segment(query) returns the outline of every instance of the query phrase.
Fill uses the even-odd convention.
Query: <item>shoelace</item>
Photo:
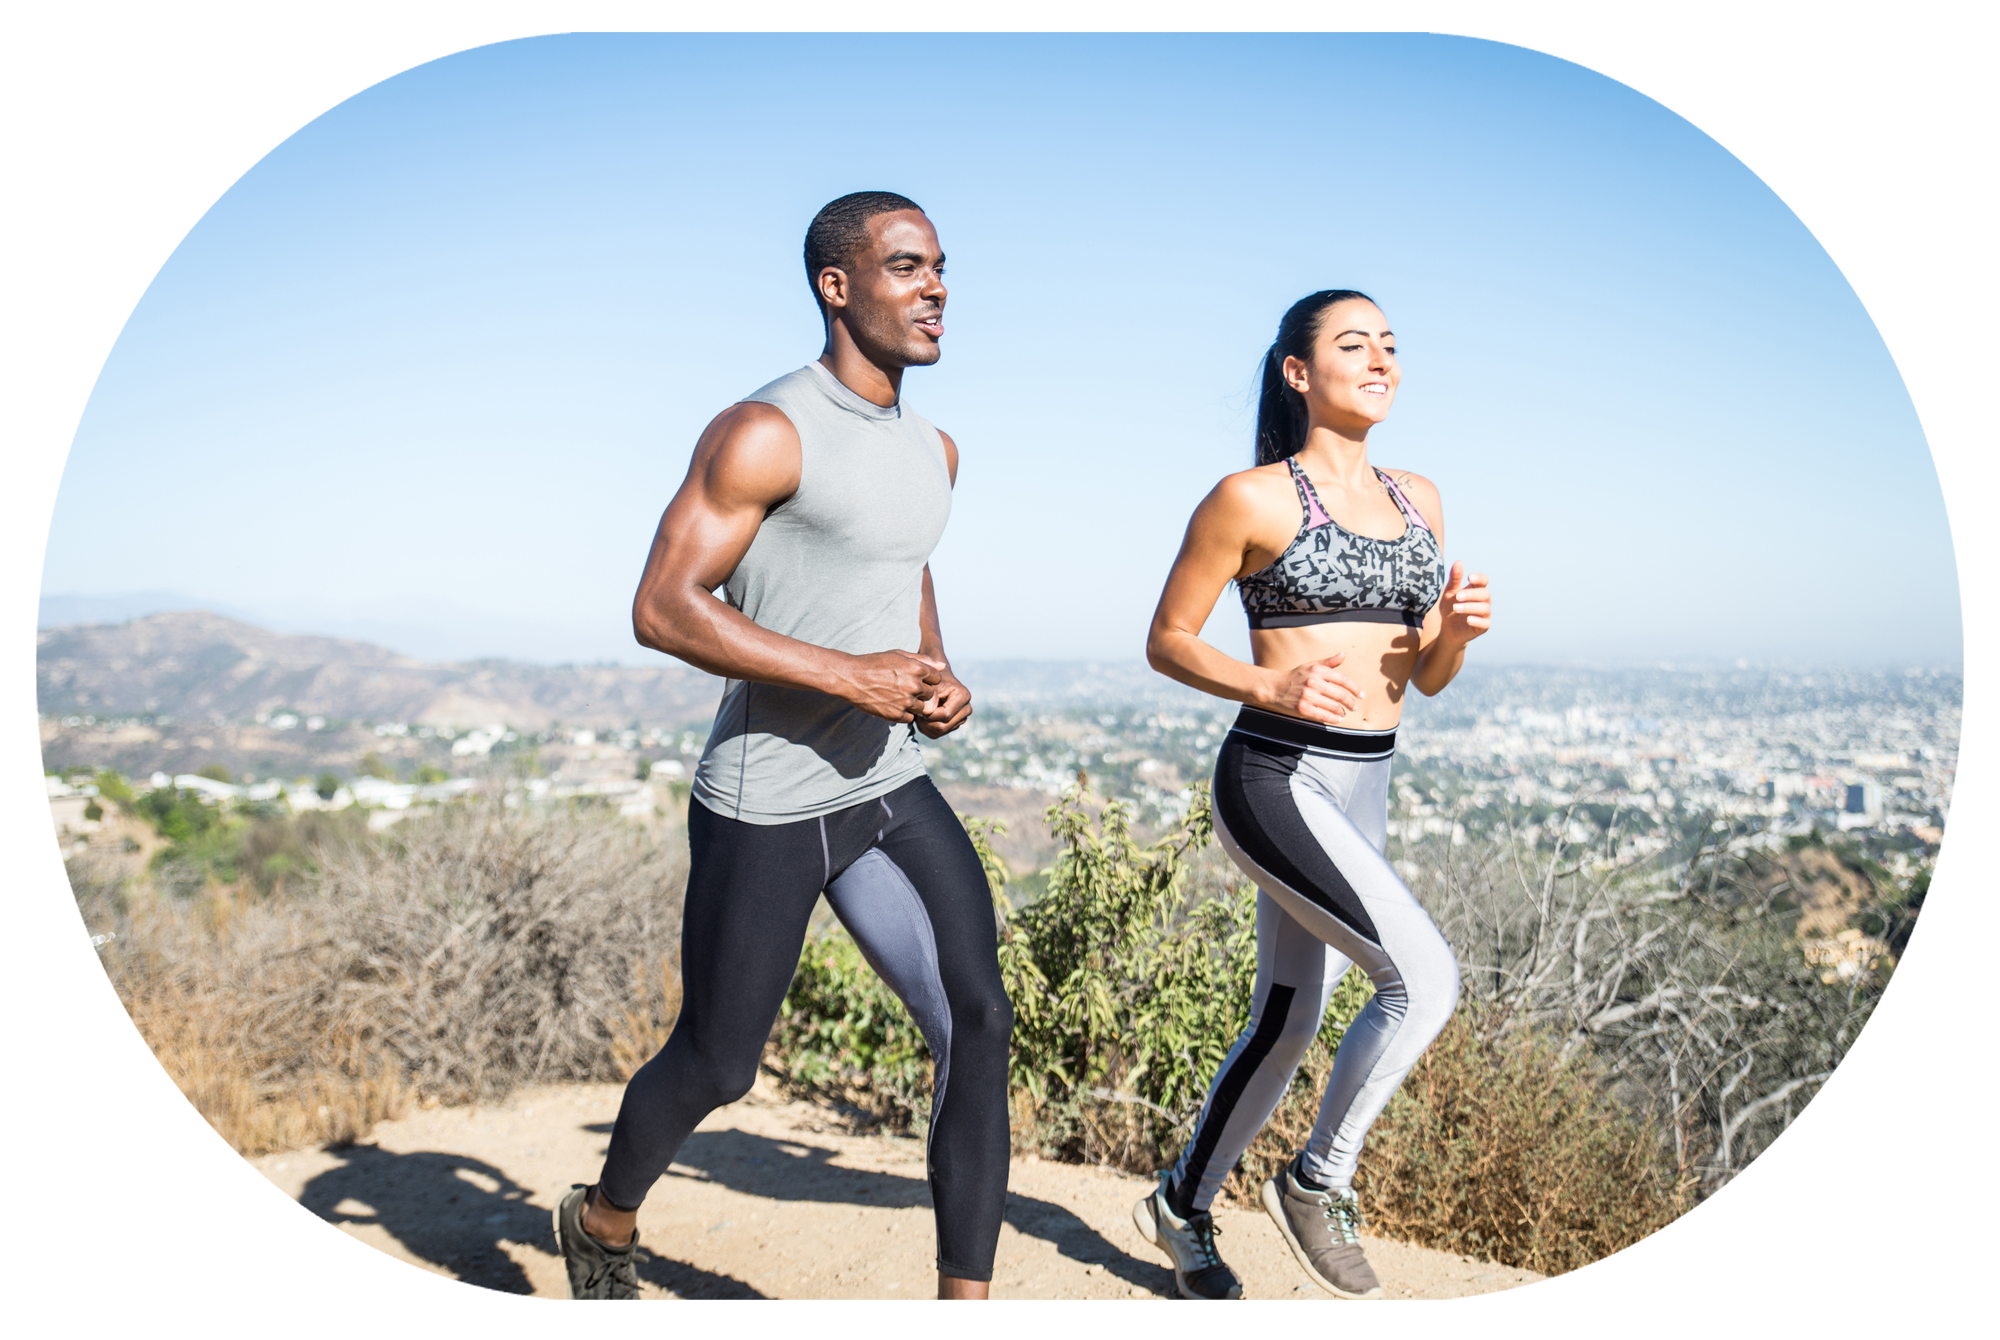
[[[615,1282],[636,1289],[637,1283],[634,1254],[628,1254],[606,1258],[596,1264],[586,1281],[586,1290],[596,1289],[608,1276]]]
[[[1203,1267],[1218,1266],[1222,1264],[1214,1239],[1220,1235],[1220,1228],[1208,1213],[1190,1216],[1186,1223],[1193,1236],[1196,1249]]]
[[[1329,1234],[1335,1243],[1344,1245],[1358,1243],[1358,1204],[1351,1192],[1345,1196],[1335,1196],[1328,1192],[1318,1192],[1317,1197],[1322,1205],[1323,1215],[1329,1222]]]

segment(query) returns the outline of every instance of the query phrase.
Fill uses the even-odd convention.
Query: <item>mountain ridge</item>
[[[537,730],[554,723],[599,728],[642,722],[679,725],[709,717],[723,681],[698,669],[665,661],[656,666],[546,665],[496,659],[432,663],[353,639],[274,632],[206,610],[148,614],[118,623],[78,624],[37,631],[37,697],[42,715],[148,716],[239,721],[282,710],[337,719],[439,726],[506,725]]]

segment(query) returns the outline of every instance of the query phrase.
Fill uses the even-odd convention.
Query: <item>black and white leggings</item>
[[[1169,1180],[1168,1197],[1179,1211],[1207,1209],[1228,1173],[1275,1110],[1318,1029],[1331,994],[1351,964],[1362,967],[1376,992],[1342,1037],[1303,1164],[1307,1176],[1328,1186],[1348,1186],[1369,1129],[1416,1060],[1449,1020],[1459,996],[1459,969],[1450,946],[1385,857],[1388,788],[1396,733],[1346,731],[1245,707],[1219,753],[1213,789],[1217,834],[1228,854],[1257,884],[1258,964],[1249,1025],[1228,1054],[1210,1090],[1198,1123]]]
[[[726,818],[695,801],[688,812],[691,862],[684,912],[681,1012],[667,1043],[627,1084],[598,1185],[613,1206],[636,1208],[705,1115],[750,1091],[765,1043],[798,964],[811,913],[822,890],[871,965],[909,1009],[933,1056],[934,1085],[928,1148],[929,1179],[937,1225],[939,1271],[960,1278],[989,1281],[1004,1208],[1010,1149],[1007,1102],[1008,1056],[1013,1017],[998,967],[994,910],[984,872],[962,825],[928,778],[917,778],[887,795],[816,819],[767,826]]]

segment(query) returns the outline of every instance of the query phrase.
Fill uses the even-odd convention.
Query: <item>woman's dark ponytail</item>
[[[1262,370],[1255,440],[1256,465],[1272,464],[1292,457],[1305,446],[1308,418],[1304,397],[1284,380],[1283,365],[1287,357],[1309,360],[1325,312],[1338,303],[1353,300],[1372,301],[1366,295],[1354,290],[1327,290],[1311,294],[1294,304],[1282,317],[1276,339],[1265,356]]]

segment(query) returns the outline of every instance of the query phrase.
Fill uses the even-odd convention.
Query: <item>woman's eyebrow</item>
[[[1356,329],[1350,329],[1338,333],[1334,338],[1338,339],[1348,334],[1362,335],[1366,339],[1368,332]],[[1383,331],[1377,338],[1387,339],[1393,337],[1393,331]]]

